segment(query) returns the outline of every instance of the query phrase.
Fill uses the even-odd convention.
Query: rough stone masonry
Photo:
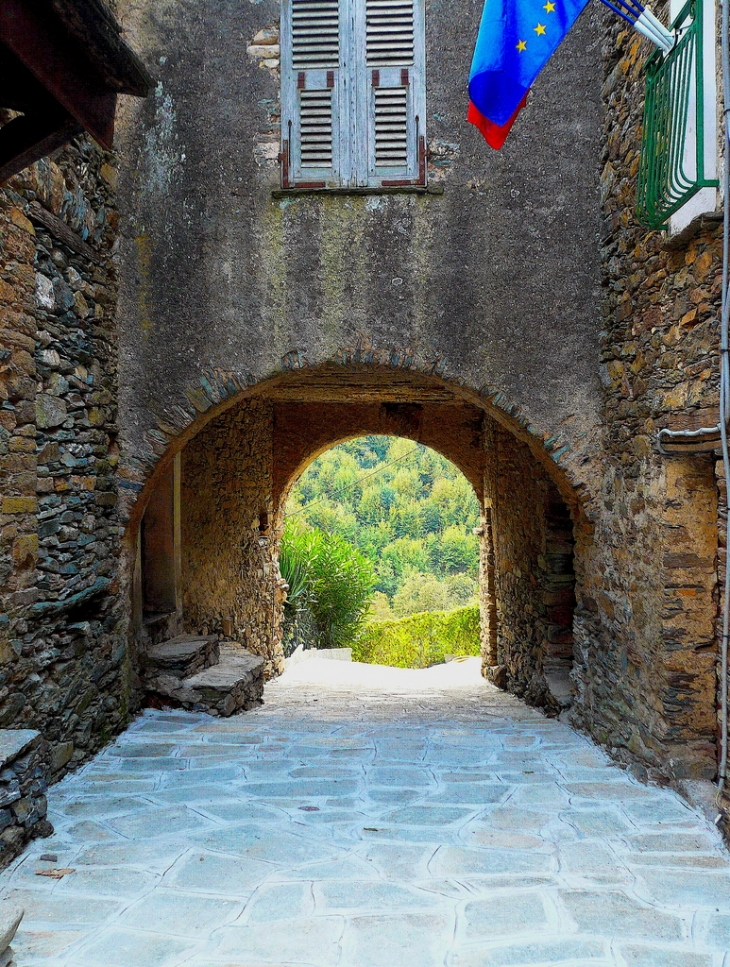
[[[83,139],[55,161],[43,161],[22,173],[0,194],[1,245],[0,310],[2,314],[0,378],[0,460],[2,464],[1,502],[0,727],[37,728],[52,746],[51,773],[56,776],[102,746],[128,720],[131,680],[123,599],[120,595],[120,564],[115,469],[118,461],[116,337],[114,319],[117,278],[110,254],[116,239],[117,215],[112,198],[116,172],[97,148]]]

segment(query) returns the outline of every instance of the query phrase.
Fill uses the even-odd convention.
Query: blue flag
[[[498,126],[505,126],[516,112],[538,74],[561,42],[589,0],[486,0],[473,58],[469,83],[470,100],[484,117]]]

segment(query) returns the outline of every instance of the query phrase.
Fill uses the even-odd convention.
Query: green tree
[[[479,523],[479,510],[472,488],[457,468],[436,452],[403,438],[373,436],[350,440],[327,451],[311,463],[292,490],[286,513],[295,513],[297,520],[345,539],[372,562],[378,591],[388,596],[390,603],[413,574],[423,583],[429,575],[446,583],[446,600],[461,604],[478,573],[478,543],[471,530]],[[462,576],[467,583],[452,587],[447,582]]]
[[[445,573],[452,574],[459,572],[465,572],[476,573],[478,569],[478,538],[472,534],[464,534],[463,529],[451,524],[444,532],[441,542],[441,565]]]

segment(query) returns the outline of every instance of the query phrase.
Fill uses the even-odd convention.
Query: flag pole
[[[675,37],[656,17],[652,12],[637,0],[601,0],[604,4],[633,26],[640,33],[662,50],[665,54],[670,52],[674,45]]]

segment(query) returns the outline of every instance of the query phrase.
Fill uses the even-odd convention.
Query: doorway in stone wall
[[[290,587],[285,609],[282,643],[287,656],[297,647],[353,647],[355,660],[406,667],[425,667],[458,657],[480,655],[480,538],[483,534],[482,512],[474,488],[457,467],[435,450],[403,437],[372,435],[341,442],[315,458],[290,485],[283,510],[283,534],[279,562],[282,575]]]

